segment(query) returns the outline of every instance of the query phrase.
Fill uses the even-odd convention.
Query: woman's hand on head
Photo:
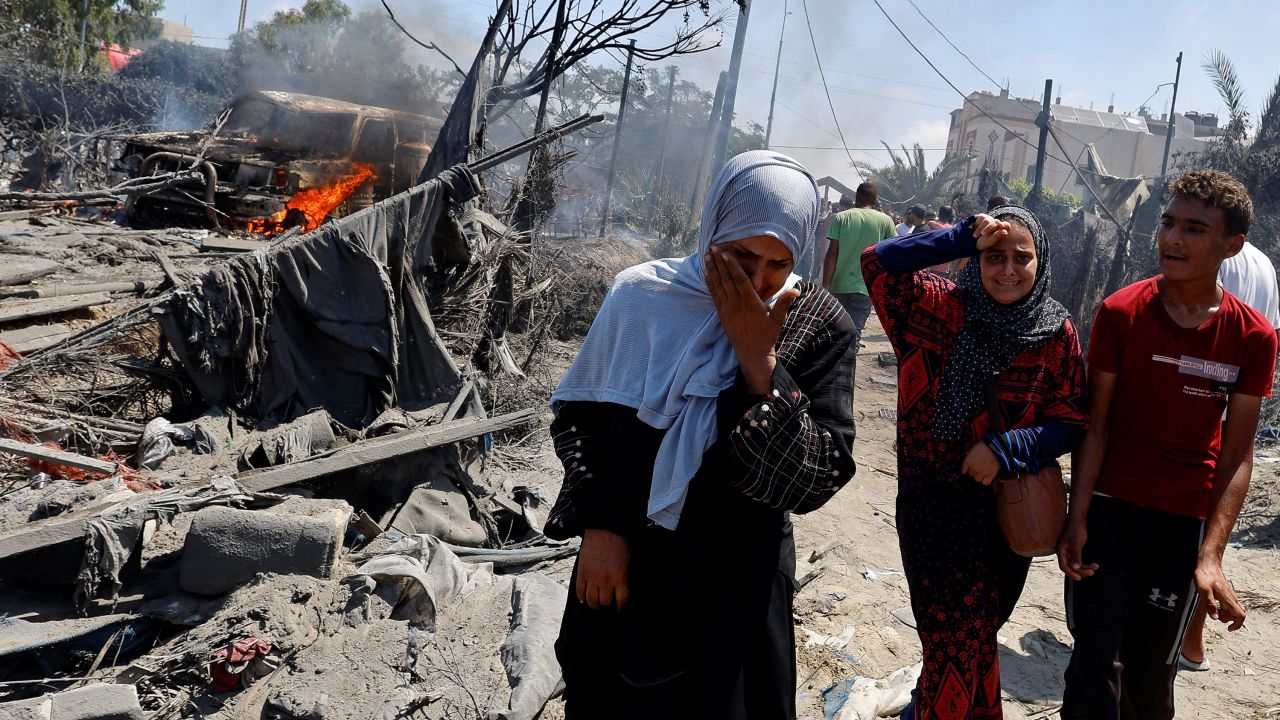
[[[769,391],[776,362],[775,346],[791,304],[800,293],[793,288],[783,293],[771,308],[760,298],[747,275],[732,254],[713,246],[705,258],[707,284],[725,332],[733,347],[750,392],[761,396]]]
[[[983,442],[979,442],[968,451],[962,465],[962,473],[970,476],[983,485],[990,485],[996,478],[1002,470],[1000,463],[990,448]]]
[[[985,213],[981,213],[974,216],[975,220],[973,230],[976,242],[977,251],[983,251],[993,246],[1000,240],[1008,236],[1011,228],[1010,222],[1000,221]]]

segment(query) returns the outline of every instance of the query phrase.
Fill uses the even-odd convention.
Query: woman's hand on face
[[[976,241],[976,247],[978,251],[983,251],[993,246],[1000,240],[1008,236],[1011,228],[1010,223],[998,220],[986,214],[981,213],[975,215],[974,234]]]
[[[775,346],[791,304],[799,294],[799,290],[793,288],[783,293],[771,308],[760,298],[747,275],[732,254],[713,246],[705,257],[706,277],[708,287],[724,330],[734,349],[750,392],[759,395],[767,394],[776,362]]]
[[[984,442],[979,442],[968,451],[962,465],[962,472],[972,477],[978,482],[984,485],[990,485],[1000,473],[1002,469],[998,460],[990,448]]]

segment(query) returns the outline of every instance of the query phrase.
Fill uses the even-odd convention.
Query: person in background
[[[826,203],[827,209],[826,213],[821,216],[819,226],[815,237],[812,272],[805,277],[817,283],[823,283],[826,254],[830,251],[829,231],[837,214],[854,207],[853,199],[842,195],[836,203]]]
[[[860,338],[871,310],[867,287],[862,277],[861,256],[863,251],[881,240],[895,236],[896,232],[891,219],[876,208],[878,201],[878,189],[872,182],[863,182],[855,190],[854,207],[837,214],[828,232],[830,243],[823,265],[823,286],[834,295],[851,317]]]
[[[1218,273],[1218,283],[1228,292],[1264,316],[1272,327],[1280,332],[1280,294],[1277,290],[1277,278],[1275,269],[1269,257],[1246,239],[1239,253],[1223,261]],[[1206,655],[1203,632],[1209,609],[1206,602],[1202,600],[1188,628],[1180,651],[1179,664],[1182,669],[1193,671],[1204,671],[1210,669],[1211,664]]]
[[[1096,314],[1089,349],[1090,425],[1073,465],[1071,504],[1056,554],[1065,578],[1067,622],[1076,643],[1066,672],[1061,716],[1066,720],[1165,719],[1174,717],[1174,684],[1184,632],[1202,596],[1213,618],[1234,631],[1243,626],[1245,611],[1223,571],[1221,559],[1248,489],[1261,399],[1270,394],[1278,344],[1275,330],[1262,315],[1227,292],[1217,282],[1220,264],[1241,251],[1254,211],[1246,189],[1226,172],[1192,171],[1173,179],[1156,238],[1161,275],[1134,283],[1105,299]]]
[[[897,227],[899,235],[908,235],[925,230],[927,229],[925,217],[926,212],[922,206],[918,205],[913,205],[904,212],[903,217],[903,223]]]
[[[988,199],[986,209],[987,212],[991,212],[994,208],[1004,206],[1010,204],[1009,200],[1005,197],[1001,195],[995,195]]]
[[[929,229],[934,230],[949,228],[953,226],[955,216],[954,209],[948,205],[941,205],[937,211],[936,220],[932,220],[928,222]]]
[[[550,538],[582,537],[556,648],[565,683],[565,718],[637,720],[690,717],[718,720],[785,720],[796,717],[796,675],[793,606],[796,561],[790,513],[812,511],[827,502],[854,474],[851,395],[856,330],[838,302],[822,288],[791,273],[794,261],[814,239],[819,198],[812,174],[795,160],[771,151],[752,151],[731,158],[708,191],[699,231],[697,253],[686,258],[651,261],[623,271],[615,280],[572,366],[554,392],[551,434],[566,476],[544,529]]]
[[[936,219],[926,220],[928,230],[936,230],[948,228],[954,226],[954,209],[946,204],[939,207]],[[967,258],[960,258],[949,263],[945,263],[929,268],[930,271],[953,280],[957,271],[967,262]]]
[[[899,360],[897,447],[898,459],[897,530],[924,665],[905,720],[964,720],[1002,717],[997,632],[1015,607],[1031,561],[1013,552],[997,523],[993,480],[1005,472],[1034,472],[1074,447],[1083,435],[1086,421],[1085,369],[1076,330],[1064,307],[1049,296],[1051,259],[1047,238],[1037,219],[1026,209],[1004,206],[953,227],[882,241],[862,255],[863,270],[875,309]],[[973,258],[954,283],[923,269],[960,257]],[[994,432],[987,394],[991,393],[1006,432]]]

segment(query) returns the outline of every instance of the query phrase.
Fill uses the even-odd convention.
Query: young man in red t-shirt
[[[1096,316],[1089,347],[1090,427],[1075,460],[1071,507],[1058,549],[1059,565],[1067,576],[1066,609],[1075,647],[1066,674],[1062,718],[1173,718],[1173,684],[1181,640],[1201,594],[1205,597],[1212,617],[1236,631],[1246,615],[1221,567],[1222,554],[1248,489],[1261,398],[1270,394],[1277,347],[1277,335],[1263,316],[1220,288],[1216,281],[1220,262],[1240,251],[1252,217],[1252,203],[1241,183],[1223,172],[1197,171],[1183,174],[1170,184],[1171,200],[1162,215],[1158,238],[1160,276],[1135,283],[1105,299]]]

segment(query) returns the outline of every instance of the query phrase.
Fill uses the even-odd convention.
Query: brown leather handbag
[[[1066,518],[1067,498],[1061,468],[1055,463],[1044,465],[1037,474],[1002,474],[995,482],[996,512],[998,522],[1012,550],[1021,556],[1034,557],[1053,555]],[[993,431],[1000,433],[1006,432],[999,410],[997,389],[994,377],[986,383],[986,397]]]

